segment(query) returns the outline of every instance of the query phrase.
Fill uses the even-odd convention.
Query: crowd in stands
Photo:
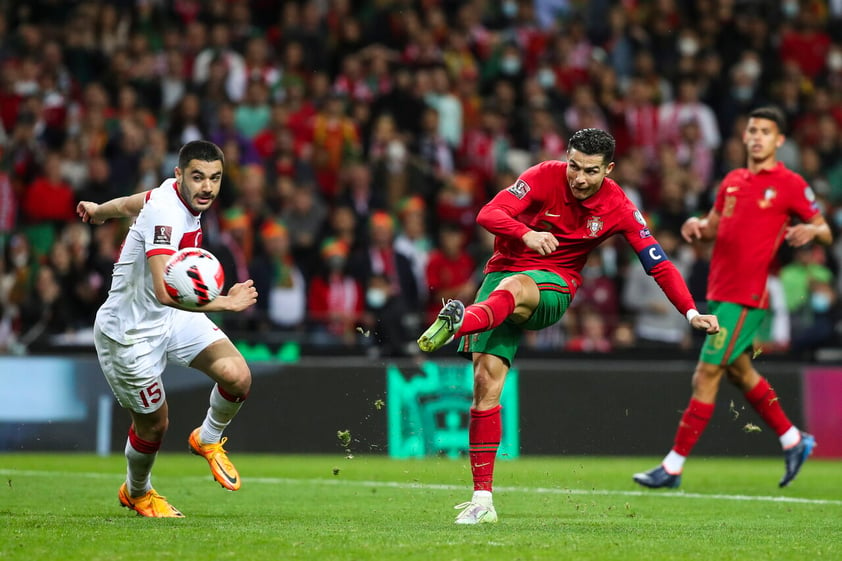
[[[842,2],[813,0],[237,0],[25,0],[0,3],[0,352],[35,352],[84,337],[109,287],[111,268],[129,223],[121,220],[94,227],[80,223],[74,212],[77,200],[101,201],[155,187],[172,175],[179,147],[194,139],[210,139],[224,149],[226,160],[221,197],[203,218],[204,243],[224,264],[227,284],[253,277],[261,297],[251,313],[218,317],[233,336],[255,339],[278,333],[314,344],[368,349],[388,357],[412,353],[414,339],[447,298],[472,299],[494,240],[473,220],[479,207],[529,166],[545,159],[564,159],[568,135],[584,126],[608,129],[618,141],[613,176],[644,213],[653,232],[681,270],[702,310],[710,246],[687,246],[678,233],[685,218],[708,210],[722,175],[746,162],[741,137],[748,109],[773,102],[787,113],[789,132],[779,157],[810,182],[835,233],[842,223]],[[637,347],[689,349],[694,342],[687,326],[620,239],[595,251],[583,272],[586,281],[560,326],[530,335],[528,347],[540,350],[600,353]],[[770,285],[774,311],[764,349],[804,352],[839,341],[842,241],[832,246],[783,251]]]

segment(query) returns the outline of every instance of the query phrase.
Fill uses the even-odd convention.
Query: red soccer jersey
[[[476,221],[496,236],[493,254],[485,268],[485,272],[506,271],[545,270],[557,273],[566,280],[573,293],[582,283],[581,271],[589,253],[611,236],[621,234],[636,252],[643,266],[655,279],[678,310],[683,313],[694,307],[694,302],[683,280],[648,229],[643,217],[616,182],[606,177],[602,186],[594,195],[583,201],[577,200],[572,194],[566,180],[567,163],[551,160],[536,165],[526,170],[513,185],[497,194],[479,213]],[[529,230],[552,232],[559,241],[559,246],[551,255],[543,256],[525,246],[521,238]]]
[[[754,174],[744,168],[731,171],[721,182],[714,205],[715,209],[721,216],[711,260],[707,294],[708,300],[725,301],[751,307],[766,308],[768,303],[766,284],[772,262],[783,241],[785,232],[792,216],[796,216],[806,223],[819,213],[812,190],[801,176],[789,170],[780,161],[775,168]]]

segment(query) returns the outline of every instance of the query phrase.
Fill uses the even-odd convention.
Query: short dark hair
[[[221,161],[224,166],[224,155],[221,149],[215,144],[211,142],[203,140],[191,141],[183,145],[178,154],[178,166],[183,172],[191,160],[197,160],[207,162]]]
[[[782,110],[774,106],[764,106],[752,110],[749,114],[749,118],[758,118],[770,120],[775,123],[781,134],[785,134],[786,128],[786,118]]]
[[[612,135],[602,129],[592,128],[585,128],[574,133],[570,138],[568,142],[568,149],[574,149],[587,155],[602,155],[604,165],[613,161],[616,143]]]

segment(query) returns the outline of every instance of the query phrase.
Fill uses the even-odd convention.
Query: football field
[[[177,560],[181,561],[246,560],[536,560],[842,560],[842,462],[810,459],[797,479],[787,490],[776,487],[784,468],[782,458],[690,458],[680,490],[645,490],[631,482],[631,473],[655,466],[658,458],[596,457],[535,457],[498,461],[495,496],[500,523],[469,527],[453,525],[454,505],[470,498],[470,475],[466,461],[445,459],[391,460],[383,456],[288,456],[240,454],[230,451],[243,479],[243,489],[232,494],[213,482],[204,460],[187,454],[159,454],[152,481],[158,491],[187,516],[183,519],[144,519],[119,506],[116,493],[126,470],[122,454],[104,458],[80,454],[0,454],[0,557],[3,561],[72,560]]]

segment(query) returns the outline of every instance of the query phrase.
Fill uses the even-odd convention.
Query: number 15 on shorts
[[[139,395],[140,401],[144,408],[149,408],[159,404],[163,399],[163,389],[160,384],[160,381],[156,381],[139,391]]]

